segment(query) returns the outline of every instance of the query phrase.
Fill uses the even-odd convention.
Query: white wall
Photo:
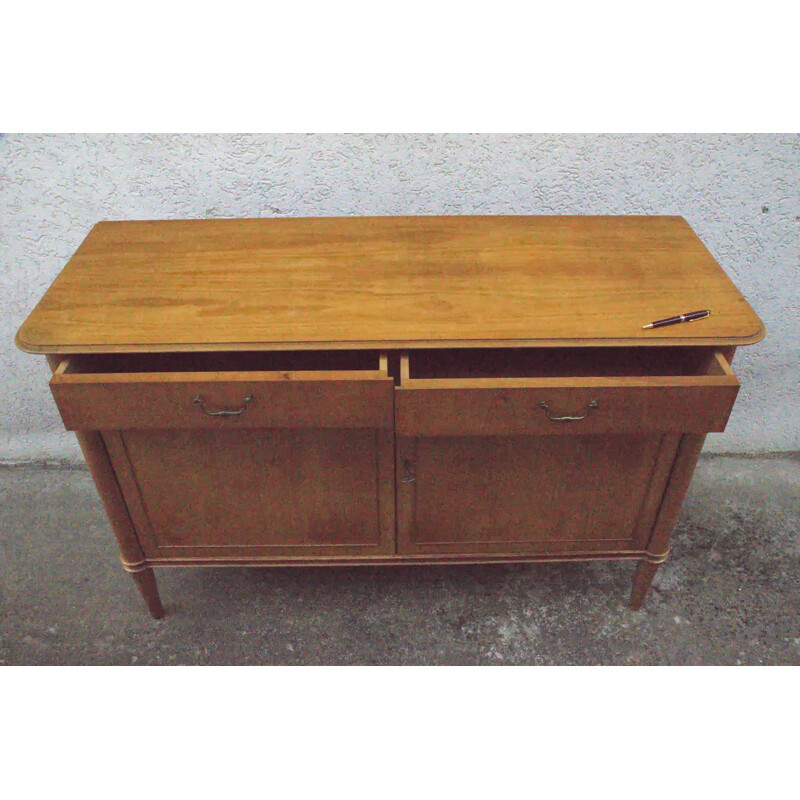
[[[678,214],[685,217],[763,319],[768,332],[766,341],[738,352],[735,366],[744,385],[726,433],[709,436],[706,449],[720,451],[800,450],[800,363],[798,297],[800,254],[800,135],[3,135],[0,146],[0,460],[78,458],[74,437],[63,432],[46,384],[45,359],[20,353],[12,345],[15,331],[96,220],[119,219],[392,214]]]

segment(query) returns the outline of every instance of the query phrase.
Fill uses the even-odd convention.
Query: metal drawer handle
[[[405,458],[403,466],[403,475],[401,478],[401,482],[407,483],[411,483],[415,482],[415,477],[413,471],[413,465],[410,460],[406,459]]]
[[[552,415],[548,406],[544,401],[540,402],[539,406],[545,411],[547,418],[553,421],[577,421],[585,419],[591,410],[598,408],[598,404],[596,400],[592,400],[584,414],[580,416],[571,416],[567,415],[563,416],[554,416]]]
[[[253,395],[249,394],[245,396],[242,407],[236,410],[224,409],[217,411],[210,411],[205,408],[202,397],[199,394],[193,398],[193,403],[200,406],[201,411],[208,416],[215,417],[222,417],[237,416],[243,414],[246,409],[248,403],[253,400]]]

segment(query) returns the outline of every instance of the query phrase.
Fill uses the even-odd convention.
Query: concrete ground
[[[671,559],[659,570],[643,610],[633,613],[626,606],[634,565],[625,562],[445,567],[262,569],[177,569],[156,571],[168,616],[156,623],[148,616],[130,577],[120,568],[116,546],[88,473],[81,469],[10,467],[0,469],[0,664],[800,664],[800,458],[702,458],[673,539]]]

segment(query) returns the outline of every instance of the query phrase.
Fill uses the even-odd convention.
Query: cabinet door
[[[153,561],[185,558],[227,558],[341,556],[393,553],[393,451],[391,431],[371,428],[353,429],[326,428],[258,429],[241,430],[126,430],[102,433],[116,474],[148,558]]]
[[[721,354],[703,351],[656,351],[646,354],[610,349],[602,352],[470,351],[403,355],[400,385],[396,391],[398,551],[409,554],[559,554],[639,552],[645,550],[681,435],[724,429],[738,390],[738,381]]]
[[[680,437],[666,434],[662,435],[555,436],[479,436],[398,438],[398,551],[409,554],[563,554],[606,551],[615,552],[644,550]]]
[[[67,428],[100,431],[144,552],[151,563],[266,560],[391,554],[394,550],[394,502],[393,385],[382,358],[380,369],[247,370],[225,369],[210,371],[179,370],[177,359],[148,361],[145,371],[135,371],[136,359],[117,359],[128,371],[106,372],[110,360],[80,357],[61,364],[50,385]],[[152,371],[152,364],[173,366],[172,371]],[[319,366],[328,362],[322,353]]]

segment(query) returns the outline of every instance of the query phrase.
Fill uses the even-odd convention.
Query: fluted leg
[[[159,594],[157,585],[152,568],[147,567],[130,573],[134,579],[151,615],[155,619],[161,619],[164,615],[164,611]]]
[[[629,603],[631,608],[634,610],[640,609],[653,579],[660,564],[651,562],[646,560],[641,560],[638,562]]]

